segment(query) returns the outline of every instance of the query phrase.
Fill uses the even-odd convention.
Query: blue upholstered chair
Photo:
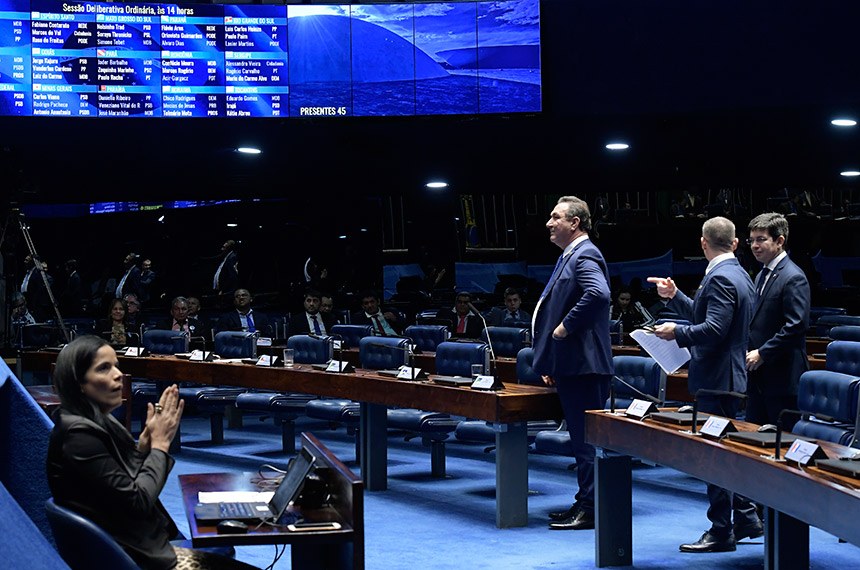
[[[840,340],[834,340],[827,345],[826,356],[826,370],[843,373],[853,376],[860,376],[860,343],[854,341]]]
[[[481,420],[465,420],[458,423],[455,433],[456,440],[465,441],[474,441],[491,444],[484,448],[485,453],[491,451],[495,448],[495,431],[492,424]],[[526,347],[518,350],[516,363],[517,381],[521,384],[544,385],[540,375],[535,372],[533,368],[534,351],[532,347]],[[553,419],[528,421],[527,426],[527,434],[529,442],[533,442],[539,432],[559,429],[559,423]]]
[[[842,315],[847,314],[847,310],[845,308],[835,307],[811,307],[809,319],[812,324],[816,323],[819,318],[825,315]]]
[[[855,376],[827,370],[810,370],[801,375],[798,387],[798,409],[805,415],[792,427],[792,432],[798,435],[829,441],[845,445],[850,445],[853,437],[858,408],[858,394],[860,394],[860,380]],[[833,419],[833,421],[816,418],[816,413]]]
[[[488,343],[488,336],[496,357],[516,357],[519,351],[530,344],[530,332],[528,328],[522,328],[506,326],[490,326],[480,332],[480,340]]]
[[[361,339],[373,335],[373,329],[371,325],[349,324],[339,324],[331,327],[330,333],[334,336],[340,337],[345,348],[351,348],[358,347]]]
[[[50,497],[45,503],[45,509],[60,555],[72,570],[90,570],[96,568],[109,568],[113,570],[136,570],[140,568],[111,535],[89,519],[65,507],[59,505]],[[200,549],[231,558],[235,556],[235,548],[229,546]],[[181,538],[170,542],[174,545],[187,548],[193,548],[190,540]]]
[[[441,325],[411,325],[404,330],[404,335],[413,341],[419,350],[425,352],[435,352],[438,344],[448,340],[450,336],[450,332],[447,326]]]
[[[847,315],[843,314],[832,314],[830,315],[824,315],[819,318],[811,328],[811,335],[813,334],[821,337],[825,337],[829,336],[830,329],[837,326],[860,326],[860,316]]]
[[[187,333],[169,330],[157,329],[148,329],[144,331],[142,338],[142,344],[145,349],[152,354],[173,354],[187,352],[189,343],[189,338]]]
[[[471,364],[483,364],[486,371],[491,363],[487,343],[477,341],[467,342],[446,341],[437,346],[435,361],[436,371],[438,375],[471,377]]]
[[[187,407],[191,410],[209,418],[212,443],[224,443],[224,419],[227,409],[234,407],[237,397],[241,394],[247,392],[246,388],[226,386],[212,386],[189,383],[183,383],[179,389],[180,397],[184,399]],[[239,331],[222,331],[215,335],[214,352],[223,358],[252,358],[256,356],[256,334]]]
[[[134,561],[120,546],[114,538],[93,522],[69,509],[56,504],[52,497],[45,502],[46,513],[53,532],[59,553],[72,570],[90,570],[94,568],[110,568],[114,570],[139,570],[139,566]]]
[[[282,448],[284,453],[290,455],[295,454],[295,421],[299,415],[304,414],[308,403],[319,398],[317,396],[298,393],[285,393],[272,391],[250,390],[237,396],[235,404],[237,408],[247,412],[262,413],[261,421],[271,416],[276,424],[280,424],[282,429]],[[294,335],[287,340],[287,348],[294,349],[294,362],[298,364],[306,364],[325,363],[332,358],[332,344],[329,337],[315,338],[308,335]]]
[[[40,512],[48,533],[44,535],[2,483],[0,483],[0,532],[3,538],[0,544],[0,559],[4,568],[15,569],[68,570],[69,566],[62,558],[52,542],[52,534],[44,509],[44,498],[36,504],[28,506]],[[42,479],[45,479],[43,465]]]
[[[829,330],[829,337],[836,340],[860,342],[860,326],[841,325],[839,326],[835,326]]]
[[[256,344],[257,336],[253,333],[238,331],[222,331],[215,334],[214,341],[214,352],[222,358],[255,358],[257,355]]]
[[[662,401],[665,400],[666,376],[658,364],[651,357],[618,355],[613,357],[615,376],[642,392],[655,397]],[[543,453],[572,456],[573,452],[570,442],[570,435],[564,425],[557,431],[542,431],[535,436],[535,450]],[[642,398],[620,382],[614,381],[616,393],[616,408],[622,410],[629,406],[633,399]],[[606,408],[611,404],[607,401]]]

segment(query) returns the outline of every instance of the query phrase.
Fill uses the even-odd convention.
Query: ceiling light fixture
[[[238,223],[227,223],[227,227],[238,227]]]
[[[844,118],[839,118],[831,120],[831,124],[835,126],[842,127],[852,127],[857,125],[857,121],[852,119]]]
[[[426,183],[425,187],[432,189],[439,189],[446,188],[448,187],[448,183],[443,181],[433,181]]]
[[[852,170],[848,170],[841,172],[841,176],[848,177],[855,177],[860,176],[860,171]]]
[[[239,147],[235,150],[240,153],[247,154],[259,154],[262,152],[260,149],[253,147]]]
[[[617,142],[615,143],[610,143],[605,145],[606,149],[615,151],[620,150],[626,150],[630,147],[627,143]]]

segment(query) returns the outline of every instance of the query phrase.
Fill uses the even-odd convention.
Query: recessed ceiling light
[[[851,127],[856,126],[857,122],[856,120],[845,118],[839,118],[831,120],[831,124],[835,126],[844,127]]]
[[[161,215],[158,219],[157,221],[163,223],[165,219],[165,216],[163,215]]]
[[[249,154],[259,154],[262,152],[260,149],[252,147],[240,147],[236,149],[238,153]]]
[[[339,239],[347,239],[347,236],[345,235],[341,235],[340,234]]]
[[[227,227],[238,227],[238,223],[227,223]]]
[[[612,143],[606,144],[605,148],[609,150],[625,150],[629,148],[629,144],[620,142],[614,142],[616,143]]]
[[[855,177],[860,176],[860,171],[852,170],[847,170],[840,173],[842,176],[849,177]]]
[[[428,188],[435,189],[447,188],[448,187],[448,183],[447,182],[439,181],[431,181],[433,182],[429,182],[424,185]]]

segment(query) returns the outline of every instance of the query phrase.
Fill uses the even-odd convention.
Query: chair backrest
[[[535,372],[533,367],[534,351],[532,347],[524,347],[517,353],[516,364],[516,375],[519,383],[524,384],[544,385],[541,376]]]
[[[326,336],[314,338],[308,335],[293,335],[287,339],[287,348],[294,349],[294,362],[304,364],[324,363],[332,359],[333,353],[333,345],[331,336]]]
[[[840,325],[841,326],[836,326],[830,329],[828,336],[834,340],[840,340],[860,342],[860,326]]]
[[[134,561],[119,545],[114,538],[90,520],[70,510],[55,503],[52,497],[45,502],[47,517],[52,529],[59,553],[72,570],[88,570],[96,568],[109,568],[113,570],[139,570],[139,566]]]
[[[489,337],[494,353],[496,357],[515,357],[522,348],[529,345],[530,341],[530,330],[527,328],[522,328],[506,326],[490,326],[480,332],[480,339],[487,342]]]
[[[860,316],[847,315],[843,314],[831,314],[827,315],[824,315],[818,318],[814,326],[814,334],[825,337],[829,335],[830,330],[834,327],[839,326],[860,326]]]
[[[68,570],[68,566],[57,551],[55,545],[39,529],[1,482],[0,485],[0,532],[4,538],[0,542],[0,559],[4,568],[16,569],[20,568],[44,570]],[[46,526],[49,538],[51,533],[44,507],[45,498],[32,507],[37,507]]]
[[[373,329],[371,325],[349,324],[338,324],[331,327],[330,334],[341,337],[344,348],[358,347],[362,338],[373,335]]]
[[[843,340],[834,340],[827,345],[826,354],[826,370],[856,376],[860,376],[860,342]]]
[[[860,393],[860,378],[851,375],[825,370],[810,370],[801,375],[798,387],[798,409],[805,414],[814,415],[818,414],[833,418],[832,422],[821,419],[805,417],[796,423],[792,431],[797,434],[847,445],[851,444],[858,408],[858,393]]]
[[[611,319],[610,321],[609,330],[611,343],[618,345],[623,344],[623,325],[621,319]]]
[[[21,346],[24,348],[39,348],[49,346],[56,346],[60,344],[62,336],[61,332],[58,326],[51,324],[29,324],[21,327]]]
[[[624,383],[643,393],[658,398],[662,403],[666,399],[666,374],[653,358],[641,356],[618,355],[613,357],[613,363],[615,370],[615,376],[622,381],[613,380],[615,395],[615,408],[627,408],[634,399],[642,399],[642,397]],[[606,406],[610,407],[611,402],[607,400]]]
[[[845,308],[833,307],[810,307],[810,323],[814,324],[821,316],[828,315],[847,314],[847,310]]]
[[[252,358],[256,357],[256,343],[257,337],[254,333],[239,331],[222,331],[215,334],[214,347],[214,352],[223,358]]]
[[[450,332],[447,326],[441,325],[411,325],[404,330],[404,335],[412,340],[419,350],[426,352],[435,352],[438,344],[447,340],[450,336]]]
[[[380,369],[393,369],[408,363],[409,339],[397,337],[379,337],[367,336],[359,340],[359,347],[360,360],[362,368],[379,370]]]
[[[153,354],[173,354],[187,352],[189,344],[189,337],[187,333],[170,330],[158,329],[146,329],[143,334],[142,343],[145,349]]]
[[[437,346],[435,362],[436,366],[436,373],[442,375],[471,377],[471,364],[483,364],[486,370],[489,366],[490,360],[488,346],[485,342],[464,342],[444,341]]]

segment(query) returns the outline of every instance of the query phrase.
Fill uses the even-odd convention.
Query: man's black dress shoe
[[[733,531],[736,541],[740,541],[748,538],[753,539],[761,537],[764,533],[764,528],[762,522],[757,524],[752,524],[740,526],[735,526]]]
[[[575,502],[570,508],[564,511],[552,512],[549,513],[549,518],[553,521],[561,521],[565,520],[574,516],[579,509],[577,504]]]
[[[555,530],[572,530],[595,529],[595,524],[593,513],[588,513],[580,509],[577,509],[574,515],[561,521],[549,523],[549,528]]]
[[[701,553],[712,552],[727,552],[736,550],[736,541],[734,535],[730,533],[727,538],[720,538],[706,531],[699,540],[693,543],[680,545],[679,549],[683,552]]]

